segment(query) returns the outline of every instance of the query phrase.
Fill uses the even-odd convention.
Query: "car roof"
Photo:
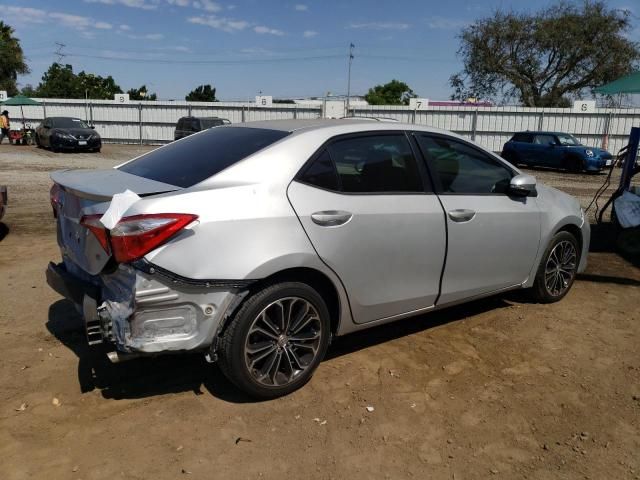
[[[54,117],[46,117],[47,120],[67,119],[78,120],[83,120],[78,117],[60,116],[56,116]]]
[[[377,130],[407,130],[422,131],[434,133],[441,133],[449,135],[458,136],[449,131],[423,125],[410,124],[393,121],[379,121],[373,122],[369,119],[329,119],[319,118],[317,119],[300,119],[272,120],[256,121],[232,124],[224,127],[256,128],[276,130],[290,132],[306,132],[333,129],[337,127],[343,127],[350,132]]]
[[[535,131],[528,130],[524,131],[520,131],[515,133],[518,134],[537,134],[556,135],[571,135],[566,132],[554,131]]]

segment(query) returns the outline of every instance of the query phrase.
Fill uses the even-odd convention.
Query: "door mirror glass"
[[[535,177],[530,175],[523,174],[517,175],[512,178],[509,185],[509,193],[514,196],[526,197],[529,196],[536,196],[537,194],[536,186],[537,182]]]

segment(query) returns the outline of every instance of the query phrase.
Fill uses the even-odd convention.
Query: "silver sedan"
[[[113,344],[112,361],[166,352],[202,351],[211,362],[217,360],[230,380],[249,395],[266,399],[286,394],[306,384],[324,356],[332,337],[505,291],[524,288],[539,302],[556,302],[568,293],[576,274],[585,268],[591,231],[577,200],[524,174],[491,152],[450,132],[408,124],[354,120],[259,121],[213,128],[157,149],[113,169],[53,172],[52,200],[63,262],[50,264],[46,276],[51,287],[76,304],[85,318],[88,342]]]

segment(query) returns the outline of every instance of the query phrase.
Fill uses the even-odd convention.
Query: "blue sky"
[[[63,43],[64,63],[71,63],[76,71],[85,70],[104,75],[112,75],[124,90],[145,84],[162,99],[183,99],[186,93],[199,84],[210,83],[216,87],[221,100],[246,100],[260,93],[277,97],[346,94],[348,48],[352,41],[356,46],[352,74],[352,94],[364,94],[369,87],[396,78],[407,82],[420,97],[446,100],[451,92],[446,80],[462,66],[456,56],[458,45],[456,36],[465,25],[491,13],[495,8],[511,8],[518,11],[541,7],[549,2],[487,0],[483,1],[441,1],[397,0],[393,2],[357,0],[347,1],[296,0],[290,1],[250,0],[0,0],[0,19],[13,26],[22,42],[32,73],[19,79],[21,84],[37,84],[43,73],[55,59],[56,42]],[[632,0],[609,0],[610,7],[630,9],[633,13],[634,30],[629,35],[636,41],[640,40],[640,7]]]

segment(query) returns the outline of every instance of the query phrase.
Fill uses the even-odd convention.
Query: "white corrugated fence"
[[[598,109],[593,113],[580,113],[569,109],[553,108],[430,106],[428,110],[413,110],[403,106],[367,106],[352,109],[352,113],[357,116],[394,118],[399,121],[424,125],[450,130],[474,140],[485,147],[498,152],[514,132],[524,130],[538,130],[561,131],[573,134],[583,143],[592,146],[602,146],[604,140],[608,145],[609,152],[615,153],[625,145],[631,126],[640,126],[640,109]],[[259,107],[254,104],[235,102],[146,101],[125,103],[107,100],[39,99],[43,106],[24,106],[25,123],[35,127],[45,116],[70,116],[82,118],[94,124],[105,142],[157,144],[173,140],[175,126],[179,118],[185,116],[216,116],[229,119],[233,123],[272,119],[312,119],[322,116],[322,107],[285,104],[275,104],[270,107]],[[21,107],[2,107],[9,111],[15,125],[21,123]]]

